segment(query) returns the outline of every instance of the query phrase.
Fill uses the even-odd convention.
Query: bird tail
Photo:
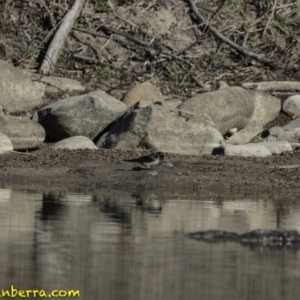
[[[141,160],[137,159],[126,159],[122,161],[131,162],[138,162]]]

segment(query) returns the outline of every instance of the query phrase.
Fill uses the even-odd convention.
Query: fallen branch
[[[188,1],[195,16],[198,20],[199,21],[204,24],[205,28],[212,32],[212,33],[225,43],[240,53],[241,53],[254,59],[262,63],[266,64],[275,68],[289,70],[299,70],[299,65],[293,64],[283,63],[275,61],[268,59],[263,56],[250,51],[235,43],[231,40],[227,38],[219,32],[212,26],[211,26],[201,14],[198,10],[193,0],[186,0]]]
[[[115,29],[104,26],[100,26],[99,29],[101,29],[108,34],[110,33],[114,33],[122,36],[131,41],[135,43],[136,47],[149,51],[155,51],[157,55],[158,54],[162,56],[165,56],[173,58],[179,61],[181,61],[190,66],[194,69],[194,65],[190,62],[185,59],[184,59],[177,55],[164,51],[160,49],[156,49],[152,47],[149,46],[149,44],[143,42],[131,36],[130,35]],[[103,35],[99,33],[94,31],[77,28],[74,28],[75,30],[87,33],[92,35],[97,36],[103,37]]]
[[[263,82],[254,82],[256,83],[250,82],[246,82],[242,84],[243,87],[247,89],[257,90],[261,90],[271,92],[275,92],[273,91],[280,92],[300,92],[300,82],[294,81],[265,81]]]
[[[68,12],[65,16],[49,47],[39,71],[42,74],[47,74],[51,72],[57,61],[61,50],[71,30],[72,29],[77,18],[81,12],[87,0],[76,0],[73,6]]]

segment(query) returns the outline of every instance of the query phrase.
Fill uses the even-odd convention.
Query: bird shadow
[[[134,167],[130,170],[126,169],[117,169],[117,171],[147,171],[148,169],[148,171],[152,169],[139,167]]]

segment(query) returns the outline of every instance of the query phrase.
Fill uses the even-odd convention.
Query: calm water
[[[253,249],[232,242],[211,244],[185,238],[186,233],[202,230],[219,229],[241,233],[258,228],[268,229],[283,228],[300,230],[300,204],[297,200],[233,198],[223,196],[216,198],[202,195],[190,197],[166,196],[155,194],[130,194],[113,192],[109,193],[98,192],[94,194],[59,193],[40,193],[7,189],[0,189],[0,290],[8,288],[12,284],[19,289],[42,289],[49,291],[56,289],[79,289],[81,293],[80,299],[130,300],[219,299],[227,300],[260,299],[300,299],[300,251],[287,250]]]

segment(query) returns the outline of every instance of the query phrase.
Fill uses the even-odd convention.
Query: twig
[[[205,88],[205,85],[202,81],[198,80],[198,78],[194,76],[191,76],[191,77],[201,88]]]
[[[271,14],[264,29],[263,33],[262,38],[264,38],[267,30],[271,21],[273,18],[277,3],[277,0],[274,0],[274,2]]]
[[[199,43],[200,43],[200,40],[197,40],[193,42],[189,45],[181,50],[180,50],[175,54],[178,56],[184,53],[189,50],[193,47]]]
[[[198,10],[193,0],[187,0],[189,3],[197,19],[202,23],[206,24],[206,27],[215,35],[225,43],[240,53],[255,59],[260,62],[279,69],[294,70],[299,70],[299,65],[284,63],[279,62],[268,59],[263,56],[250,51],[235,43],[231,40],[227,38],[216,30],[215,28],[208,24],[207,23],[205,19]]]
[[[50,38],[55,30],[59,27],[63,20],[63,19],[59,21],[59,23],[55,25],[56,26],[52,28],[47,35],[39,45],[38,48],[42,47]]]
[[[207,22],[206,26],[207,24],[208,25],[215,16],[220,12],[223,7],[224,7],[225,3],[226,0],[223,0],[221,4],[213,14],[208,18]],[[205,32],[207,28],[207,26],[204,27],[206,28],[203,30]]]
[[[223,45],[224,44],[220,43],[217,48],[215,53],[214,53],[213,57],[207,66],[205,70],[206,72],[210,70],[214,65],[214,61],[216,57],[217,57],[222,50],[223,49]]]
[[[142,14],[147,10],[156,5],[157,0],[154,0],[154,3],[150,4],[144,9],[140,12],[139,11],[138,16]]]
[[[20,152],[12,150],[11,153],[14,153],[20,155],[35,156],[37,155],[26,152]]]
[[[77,54],[73,54],[73,57],[79,59],[86,61],[90,63],[98,63],[99,61],[99,59],[97,59],[90,57],[84,56]]]
[[[46,10],[49,16],[51,25],[53,27],[55,27],[56,23],[54,18],[52,14],[49,10],[47,6],[48,5],[46,5],[44,0],[39,0],[40,4],[45,7]]]

